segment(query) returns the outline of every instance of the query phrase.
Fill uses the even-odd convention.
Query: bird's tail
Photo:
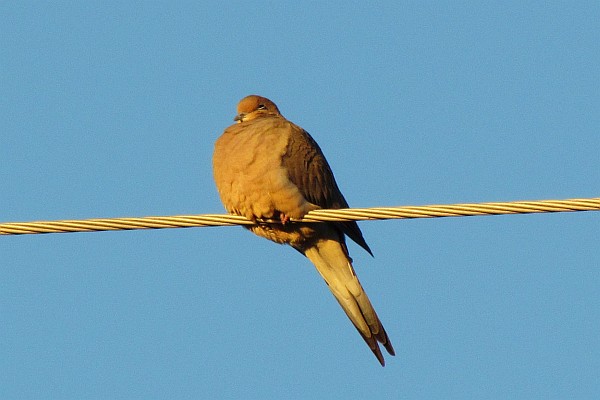
[[[386,332],[356,275],[344,244],[341,241],[327,238],[318,240],[314,245],[304,250],[304,254],[316,267],[318,271],[326,282],[329,288],[347,315],[381,364],[385,365],[384,358],[380,350],[379,343],[383,345],[389,354],[396,355]]]

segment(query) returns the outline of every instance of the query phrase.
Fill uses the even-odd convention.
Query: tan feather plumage
[[[221,199],[228,212],[246,217],[252,220],[279,218],[284,224],[257,224],[247,228],[256,234],[278,243],[289,244],[304,255],[313,263],[356,328],[382,365],[384,359],[379,347],[380,342],[390,354],[394,356],[394,350],[383,326],[355,274],[345,241],[345,234],[371,254],[370,250],[356,222],[312,224],[288,223],[289,218],[301,219],[308,211],[320,208],[347,208],[347,203],[338,187],[332,172],[320,148],[311,136],[300,127],[285,119],[273,102],[263,97],[251,95],[241,100],[238,106],[237,124],[230,126],[216,142],[213,158],[213,173]]]

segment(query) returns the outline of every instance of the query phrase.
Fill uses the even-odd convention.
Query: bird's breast
[[[213,167],[215,180],[222,201],[228,211],[245,216],[250,219],[263,218],[272,218],[277,210],[293,218],[301,218],[307,211],[308,203],[296,186],[289,180],[289,175],[282,162],[282,157],[286,154],[290,137],[290,129],[280,122],[276,124],[266,119],[262,121],[257,120],[232,126],[217,140],[213,157]]]

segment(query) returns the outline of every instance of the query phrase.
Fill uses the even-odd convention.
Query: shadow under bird
[[[317,143],[305,130],[284,118],[275,104],[267,98],[251,95],[240,100],[237,108],[238,114],[234,119],[237,123],[227,128],[215,144],[213,159],[213,169],[214,177],[221,200],[229,213],[243,216],[258,223],[246,227],[257,235],[278,243],[288,244],[308,258],[312,262],[347,315],[383,367],[385,363],[379,344],[383,345],[389,354],[395,354],[389,338],[355,273],[345,240],[346,235],[372,255],[371,251],[356,222],[332,222],[311,224],[290,222],[289,218],[300,219],[310,210],[348,208],[348,204],[338,187],[330,167]],[[282,223],[262,223],[257,220],[276,219]]]

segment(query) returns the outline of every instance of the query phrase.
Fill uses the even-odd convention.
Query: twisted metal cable
[[[316,210],[309,213],[301,220],[290,220],[294,222],[315,222],[427,218],[490,215],[540,213],[559,212],[592,211],[600,211],[600,198],[582,199],[473,203],[442,205],[387,207]],[[202,215],[193,215],[129,218],[109,218],[78,220],[68,220],[4,223],[0,223],[0,235],[10,235],[48,233],[86,232],[95,231],[149,229],[244,225],[251,225],[256,223],[241,216],[217,214],[204,214]],[[281,223],[278,221],[258,221],[262,223]]]

